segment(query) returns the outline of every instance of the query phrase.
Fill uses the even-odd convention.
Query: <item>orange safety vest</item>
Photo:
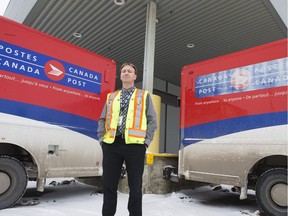
[[[131,97],[129,103],[127,115],[126,120],[126,127],[124,132],[126,144],[144,144],[145,140],[147,127],[146,110],[146,100],[148,93],[148,91],[136,88]],[[120,98],[121,90],[114,92],[107,95],[107,99],[106,103],[107,103],[105,128],[106,130],[103,141],[110,144],[114,142],[116,134],[120,111]]]

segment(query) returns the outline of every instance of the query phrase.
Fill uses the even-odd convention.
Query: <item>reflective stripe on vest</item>
[[[146,99],[148,92],[144,90],[135,89],[130,99],[128,109],[126,120],[125,139],[126,143],[136,143],[143,144],[146,136],[147,122],[145,111],[146,109]],[[107,97],[106,126],[106,133],[104,136],[104,142],[109,143],[113,143],[115,139],[116,132],[117,126],[120,110],[120,96],[119,91],[109,94]]]
[[[133,124],[132,128],[136,128],[140,129],[141,123],[142,125],[142,120],[144,105],[144,97],[145,91],[136,89],[136,100],[134,100],[134,109],[136,113],[135,113],[134,117]]]
[[[115,139],[117,126],[113,125],[111,121],[112,121],[113,107],[114,100],[116,96],[120,93],[120,89],[119,91],[114,92],[110,94],[108,94],[107,99],[107,105],[106,116],[106,120],[105,124],[107,136],[110,138]]]

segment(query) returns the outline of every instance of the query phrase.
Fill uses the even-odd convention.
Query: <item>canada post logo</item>
[[[229,94],[241,92],[245,92],[255,90],[272,88],[276,87],[287,86],[288,80],[288,57],[283,58],[241,67],[205,75],[196,77],[196,82],[195,93],[197,98],[203,98],[213,96]]]
[[[231,84],[235,89],[240,90],[246,89],[249,86],[251,82],[252,77],[251,72],[247,70],[242,68],[239,68],[235,70],[235,71],[232,75],[231,80]]]
[[[59,62],[54,60],[50,60],[45,64],[44,69],[46,76],[50,79],[54,81],[58,81],[62,80],[65,76],[65,69],[63,65]]]
[[[67,86],[72,88],[81,90],[93,93],[100,94],[101,88],[102,74],[98,72],[90,70],[74,64],[57,59],[53,59],[52,57],[23,48],[0,40],[0,70],[2,70],[29,77],[38,79],[49,82],[56,83],[60,85]]]

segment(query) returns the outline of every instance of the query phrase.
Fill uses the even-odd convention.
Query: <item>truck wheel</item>
[[[287,216],[287,169],[281,168],[274,168],[276,169],[271,169],[267,171],[262,174],[257,182],[256,189],[256,195],[257,201],[259,205],[266,214],[270,216]]]
[[[1,181],[0,188],[0,209],[6,208],[15,204],[21,199],[26,189],[28,179],[26,170],[22,163],[16,159],[12,157],[6,156],[0,156],[0,183]]]

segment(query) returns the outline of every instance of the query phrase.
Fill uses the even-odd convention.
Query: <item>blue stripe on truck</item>
[[[270,113],[255,115],[246,116],[234,118],[213,122],[202,124],[181,129],[181,143],[185,146],[199,142],[205,139],[210,139],[226,135],[249,130],[267,127],[281,125],[287,125],[287,112],[285,111],[281,112]]]
[[[97,135],[98,121],[93,120],[72,114],[61,111],[51,109],[43,107],[30,104],[1,99],[0,100],[0,112],[12,115],[23,117],[30,119],[35,120],[62,127],[75,131],[93,138],[97,140]]]

